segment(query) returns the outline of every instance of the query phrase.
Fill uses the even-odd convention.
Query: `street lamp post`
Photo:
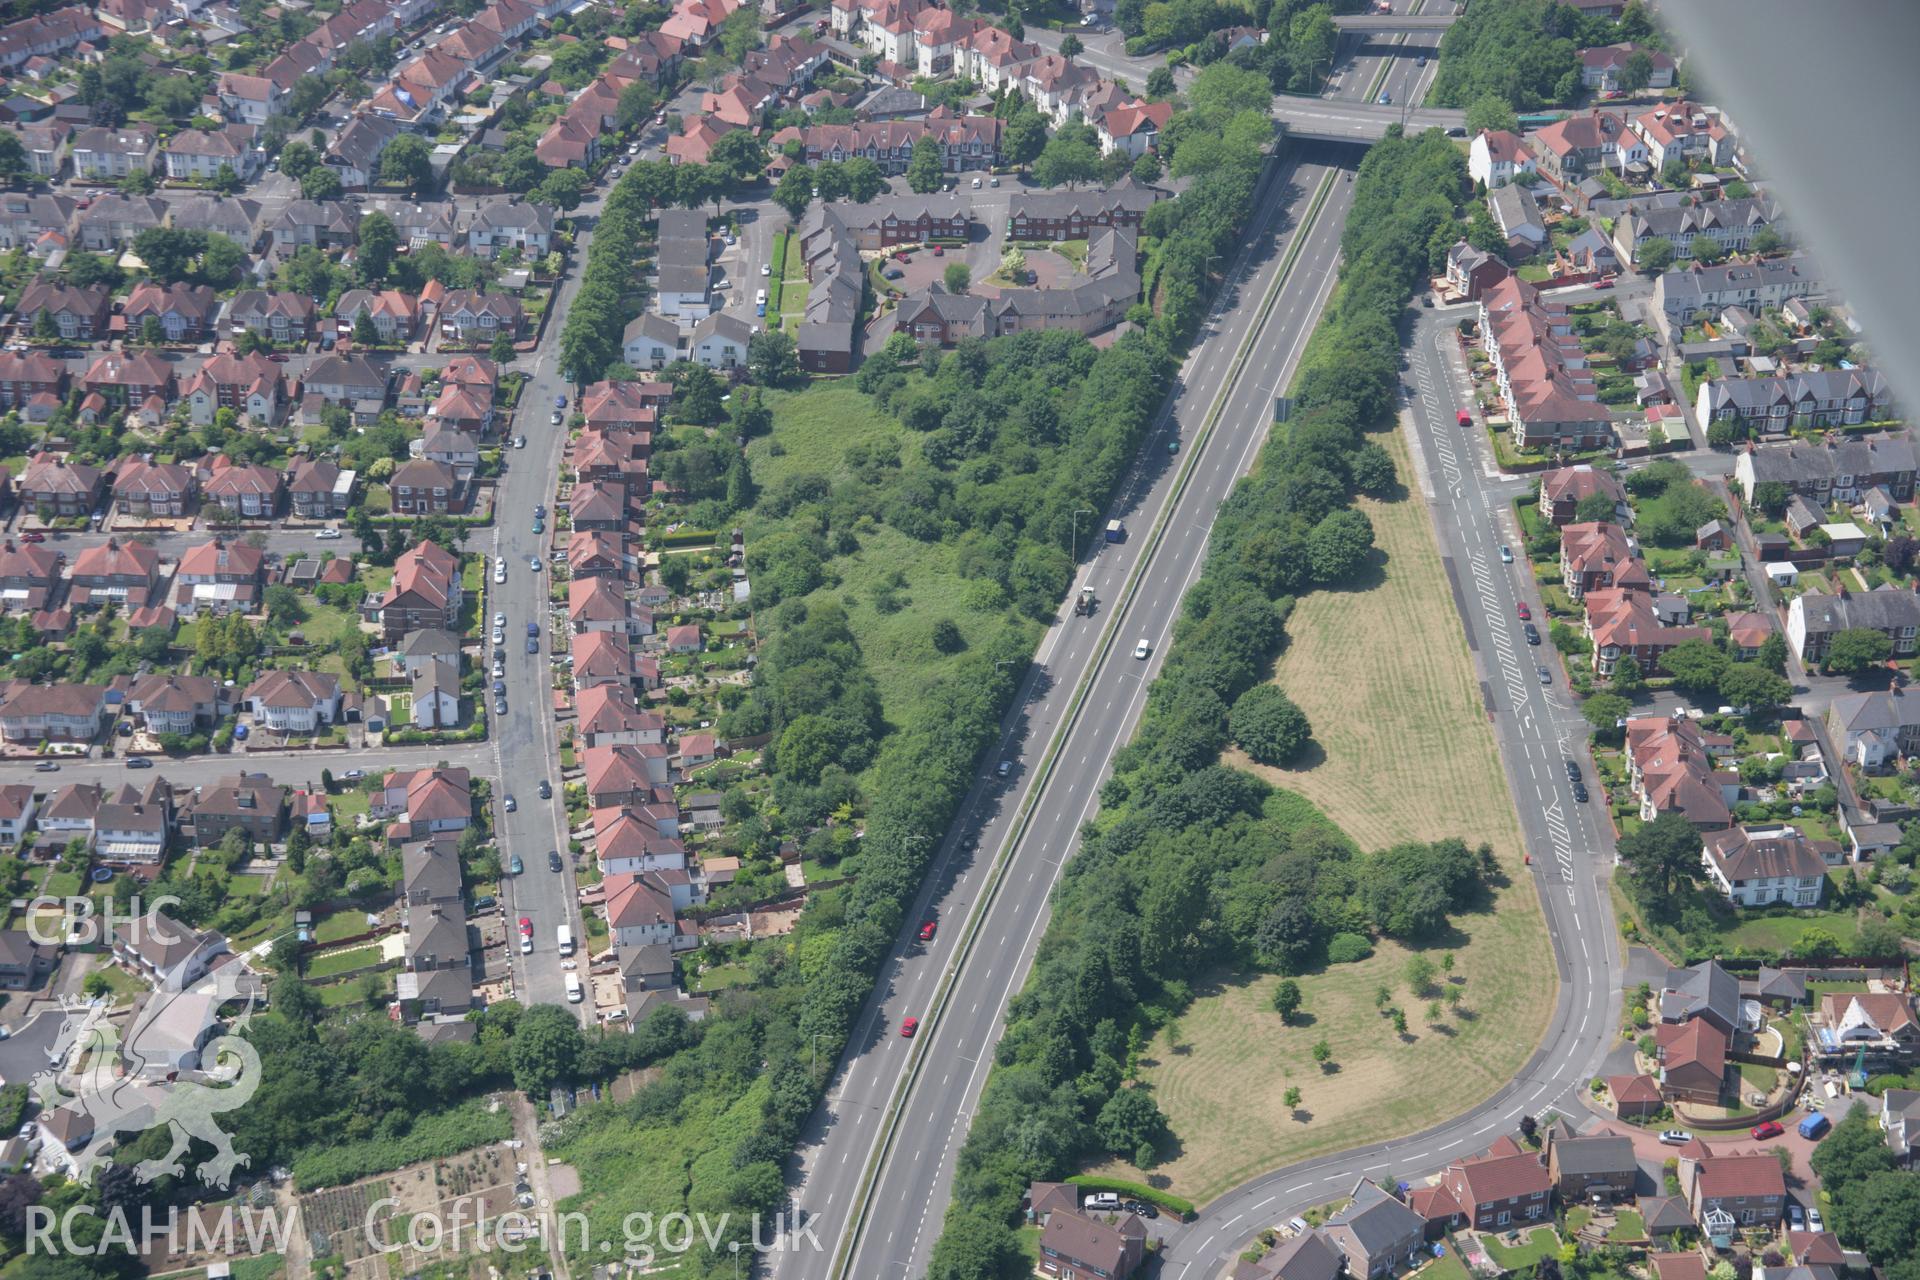
[[[1077,560],[1077,521],[1079,516],[1083,514],[1096,514],[1092,509],[1076,509],[1072,514],[1072,519],[1070,529],[1070,559]]]

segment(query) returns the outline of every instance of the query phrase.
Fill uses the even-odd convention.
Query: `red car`
[[[929,920],[922,924],[919,931],[919,939],[923,942],[931,941],[935,937],[937,922]]]
[[[1457,425],[1463,428],[1472,426],[1472,419],[1468,410],[1464,409],[1457,410],[1456,419]]]
[[[1756,1140],[1770,1139],[1781,1136],[1784,1132],[1784,1127],[1777,1121],[1768,1121],[1751,1128],[1750,1133],[1752,1138]]]
[[[944,256],[944,250],[942,246],[936,245],[932,249],[932,255],[936,257],[936,258]]]
[[[1524,601],[1519,601],[1516,606],[1518,618],[1522,620],[1529,620],[1532,616],[1530,606]]]
[[[900,1035],[904,1038],[913,1038],[918,1029],[918,1019],[914,1017],[908,1017],[903,1020],[900,1027]]]
[[[1592,287],[1597,290],[1609,290],[1615,287],[1615,277],[1605,277],[1593,283]]]
[[[30,531],[21,535],[23,542],[32,543],[42,543],[46,541],[46,534],[36,531]]]
[[[523,916],[518,919],[518,929],[522,936],[531,936],[532,932],[532,924],[530,918]]]

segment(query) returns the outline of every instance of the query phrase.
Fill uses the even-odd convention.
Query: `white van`
[[[571,956],[574,951],[574,941],[570,925],[562,924],[557,927],[557,946],[558,952],[562,957]]]
[[[571,1003],[580,1003],[584,997],[584,989],[578,974],[574,972],[569,972],[564,974],[567,1001]]]

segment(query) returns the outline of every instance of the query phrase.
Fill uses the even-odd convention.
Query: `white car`
[[[340,540],[343,535],[339,528],[335,526],[326,526],[316,532],[314,536],[318,540]]]
[[[504,644],[504,628],[496,626],[491,633],[491,642],[496,646]]]
[[[756,291],[756,305],[762,305],[766,303],[767,299],[767,291],[763,288]]]
[[[762,264],[760,274],[764,277],[769,277],[771,273],[771,269],[770,264]]]
[[[527,437],[523,434],[515,437],[513,448],[522,449],[526,448],[527,442]]]
[[[1676,1129],[1671,1129],[1660,1132],[1659,1141],[1664,1144],[1671,1145],[1684,1145],[1690,1141],[1692,1136],[1688,1131]]]
[[[496,561],[494,572],[493,579],[496,584],[504,583],[506,579],[506,559],[503,557]]]
[[[497,630],[505,629],[506,621],[506,616],[502,611],[493,615],[492,626]]]
[[[497,679],[504,679],[506,668],[503,660],[495,659],[492,670],[492,678]]]
[[[1150,654],[1152,648],[1148,639],[1141,638],[1135,647],[1133,655],[1137,659],[1145,660]]]

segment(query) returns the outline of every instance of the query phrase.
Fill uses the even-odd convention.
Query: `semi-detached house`
[[[1834,637],[1847,630],[1874,630],[1890,638],[1894,658],[1910,656],[1917,650],[1916,637],[1920,637],[1920,595],[1888,584],[1869,592],[1829,595],[1810,591],[1794,598],[1789,605],[1786,631],[1788,641],[1802,662],[1809,665],[1823,659]]]
[[[1872,488],[1884,488],[1895,501],[1908,502],[1915,494],[1916,474],[1920,472],[1920,449],[1908,433],[1885,433],[1836,441],[1745,449],[1735,458],[1734,477],[1749,504],[1760,484],[1780,483],[1821,509],[1833,503],[1853,504]],[[1807,412],[1820,412],[1819,405],[1856,403],[1839,397],[1850,388],[1829,386],[1819,389],[1831,394],[1815,397],[1813,383],[1796,388],[1790,384],[1815,375],[1797,375],[1792,379],[1766,380],[1780,385],[1766,396],[1782,407],[1782,419],[1805,403]],[[1879,386],[1878,375],[1871,375],[1874,385]],[[1766,419],[1773,421],[1771,404]],[[1838,371],[1851,375],[1864,371]]]
[[[15,680],[0,684],[0,739],[15,745],[31,745],[41,742],[90,742],[98,736],[106,718],[106,686],[74,683],[36,684]]]

